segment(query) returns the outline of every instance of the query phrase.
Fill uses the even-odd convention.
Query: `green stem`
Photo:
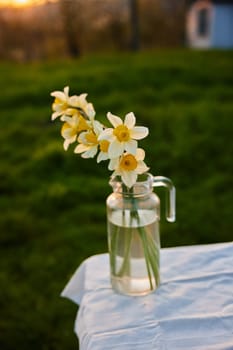
[[[116,273],[116,258],[115,260],[117,249],[117,240],[119,231],[119,227],[116,227],[112,235],[110,242],[110,250],[111,248],[110,257],[110,261],[112,273],[115,275]]]
[[[134,209],[132,213],[137,220],[138,227],[137,228],[142,241],[145,258],[145,261],[151,290],[153,290],[153,285],[152,281],[151,268],[152,270],[154,275],[157,283],[158,279],[158,269],[157,264],[154,264],[153,258],[150,250],[150,244],[148,244],[147,235],[146,231],[145,230],[141,225],[140,227],[140,219],[137,208],[135,199],[132,196],[132,204]],[[154,244],[154,240],[152,243]]]
[[[134,199],[133,189],[129,189],[126,191],[130,194],[131,208],[130,217],[130,221],[122,225],[125,227],[129,227],[130,229],[128,233],[124,237],[125,241],[124,244],[123,261],[118,273],[116,271],[116,260],[115,262],[117,251],[117,241],[120,234],[125,234],[121,232],[119,226],[114,232],[112,238],[111,246],[112,250],[112,256],[111,260],[112,270],[114,274],[120,277],[130,272],[130,252],[133,235],[133,222],[135,219],[137,223],[136,227],[140,238],[142,243],[144,254],[146,267],[151,290],[154,290],[153,281],[154,277],[157,287],[159,284],[159,248],[150,233],[146,231],[144,227],[140,225],[140,219],[138,211],[137,202],[135,198]],[[123,218],[125,218],[125,205],[123,211]]]
[[[159,270],[158,257],[157,253],[158,253],[156,245],[153,239],[149,240],[151,241],[149,243],[148,236],[143,227],[139,227],[138,229],[142,242],[144,251],[145,259],[150,285],[151,291],[153,288],[151,270],[152,270],[157,286],[159,283]]]
[[[159,248],[158,248],[156,243],[153,239],[152,237],[147,235],[145,244],[147,248],[147,257],[151,265],[152,270],[156,281],[156,285],[159,285]]]
[[[144,231],[143,228],[139,227],[139,233],[142,240],[144,252],[146,265],[147,270],[150,284],[150,288],[151,290],[153,289],[152,278],[150,268],[150,262],[148,256],[149,256],[148,252],[148,248],[147,243],[145,238],[146,238],[144,233],[146,233],[141,231]]]
[[[153,285],[152,281],[151,270],[151,268],[157,285],[159,284],[159,251],[155,242],[151,235],[145,231],[144,227],[140,226],[140,218],[137,209],[136,205],[136,201],[132,197],[132,204],[134,208],[133,212],[137,220],[138,226],[138,231],[142,241],[145,258],[146,266],[151,290],[153,289]]]
[[[123,258],[123,262],[121,267],[118,273],[117,274],[119,277],[123,275],[124,275],[128,268],[128,271],[130,267],[129,260],[130,250],[132,239],[132,230],[130,230],[130,233],[126,235],[125,240],[125,248]]]
[[[126,273],[127,269],[129,274],[130,264],[130,251],[132,239],[132,219],[133,219],[130,215],[130,221],[129,226],[130,228],[130,232],[125,235],[124,236],[124,246],[125,248],[123,254],[123,262],[121,267],[116,275],[120,277],[124,275]],[[123,196],[123,227],[127,227],[128,225],[126,224],[129,224],[125,222],[125,200]],[[122,186],[123,192],[127,192],[129,191],[131,192],[123,183]],[[114,254],[115,255],[114,260],[115,260],[116,255]]]

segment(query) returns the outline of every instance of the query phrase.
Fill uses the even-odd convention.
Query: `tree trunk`
[[[67,48],[68,52],[71,57],[76,57],[80,55],[80,49],[78,39],[78,19],[79,21],[78,15],[78,11],[77,0],[60,0],[60,6],[63,23],[65,39],[66,39]]]
[[[130,12],[130,16],[131,34],[131,38],[130,47],[132,51],[138,51],[140,47],[140,42],[139,23],[139,17],[138,4],[138,0],[129,0]]]

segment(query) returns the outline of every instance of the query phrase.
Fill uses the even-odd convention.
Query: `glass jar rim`
[[[113,189],[114,192],[125,195],[126,196],[132,196],[132,195],[136,196],[140,196],[145,195],[153,191],[153,180],[154,176],[149,173],[144,173],[139,175],[138,176],[136,183],[130,188],[127,187],[123,182],[121,178],[119,175],[111,177],[109,183]]]

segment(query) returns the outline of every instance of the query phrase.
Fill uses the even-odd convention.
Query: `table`
[[[81,350],[173,350],[193,349],[198,350],[233,350],[233,242],[206,245],[189,246],[161,249],[161,285],[156,291],[146,296],[133,297],[116,294],[111,288],[109,280],[109,267],[108,254],[95,255],[89,258],[82,263],[64,289],[61,295],[80,305],[77,315],[74,328],[79,340]]]

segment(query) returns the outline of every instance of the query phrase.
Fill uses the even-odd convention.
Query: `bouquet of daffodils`
[[[128,234],[122,235],[120,227],[116,227],[112,232],[110,243],[110,261],[112,274],[118,278],[125,276],[129,273],[130,263],[130,251],[133,244],[133,237],[135,237],[137,244],[142,244],[150,287],[151,291],[154,287],[154,279],[159,285],[159,248],[150,232],[147,232],[145,226],[143,228],[136,201],[133,196],[133,186],[137,181],[139,175],[146,173],[149,169],[144,162],[145,152],[142,148],[138,148],[138,140],[145,138],[148,134],[148,128],[140,126],[136,126],[136,118],[132,112],[126,114],[124,121],[119,117],[109,112],[107,114],[107,118],[112,127],[107,127],[95,119],[95,111],[92,103],[87,102],[87,94],[69,96],[69,87],[65,87],[63,91],[55,91],[50,94],[55,98],[52,107],[52,120],[59,118],[63,123],[61,129],[61,134],[64,139],[64,149],[67,150],[71,144],[75,144],[74,152],[81,155],[84,158],[92,158],[97,156],[97,163],[108,160],[108,169],[113,172],[111,177],[120,177],[130,198],[133,209],[130,214],[130,223],[137,221],[139,241],[133,232],[136,229],[132,226],[129,230]],[[117,270],[116,266],[117,254],[121,239],[125,239],[123,245],[125,248],[121,265]],[[123,207],[122,213],[122,217],[125,218],[126,212]]]
[[[132,112],[126,114],[124,121],[119,117],[107,112],[107,118],[113,127],[107,128],[95,118],[95,111],[93,105],[86,100],[87,94],[69,96],[69,87],[65,87],[63,91],[54,91],[51,94],[55,99],[52,105],[52,121],[59,117],[63,124],[61,130],[61,134],[64,139],[64,149],[67,150],[70,144],[75,143],[74,153],[80,154],[84,158],[94,158],[97,154],[97,163],[105,160],[109,161],[108,169],[113,171],[113,176],[120,176],[125,185],[130,188],[136,183],[138,175],[147,172],[149,169],[144,162],[145,152],[142,148],[138,148],[138,140],[145,138],[148,134],[148,128],[140,126],[135,126],[136,122],[136,118]]]

